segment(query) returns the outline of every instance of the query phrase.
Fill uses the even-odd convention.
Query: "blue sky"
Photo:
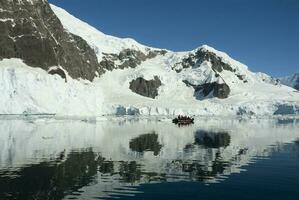
[[[179,51],[191,50],[203,44],[207,44],[219,50],[224,51],[233,57],[249,66],[252,71],[262,71],[274,76],[284,76],[299,71],[299,0],[49,0],[49,2],[61,7],[65,9],[77,17],[87,22],[97,28],[104,33],[120,37],[130,37],[135,39],[139,42],[151,46],[165,48],[172,50]]]

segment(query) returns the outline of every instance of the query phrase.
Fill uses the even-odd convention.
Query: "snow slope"
[[[59,18],[66,30],[76,35],[78,35],[88,42],[89,45],[94,48],[97,54],[99,62],[102,61],[103,53],[107,53],[111,54],[112,53],[117,54],[125,49],[132,49],[137,50],[142,52],[146,52],[150,49],[155,49],[140,44],[134,40],[130,38],[119,38],[104,34],[88,24],[76,18],[63,9],[51,4],[52,9]]]
[[[231,78],[232,80],[229,84],[232,89],[230,96],[226,99],[209,98],[202,100],[197,100],[193,95],[194,92],[192,88],[186,86],[182,81],[187,77],[195,82],[200,82],[202,78],[202,72],[196,74],[199,68],[193,69],[188,69],[180,75],[168,67],[166,63],[170,60],[164,57],[160,56],[156,58],[145,62],[135,69],[115,70],[111,72],[106,72],[96,83],[102,86],[103,92],[105,96],[104,104],[110,109],[105,112],[110,114],[120,113],[150,115],[176,115],[180,114],[201,115],[209,116],[214,115],[241,115],[245,114],[260,115],[272,115],[279,110],[279,113],[294,114],[299,113],[299,94],[295,93],[293,89],[282,85],[275,86],[264,82],[260,80],[251,73],[246,74],[252,80],[247,83],[238,82],[237,78],[233,77],[230,73],[222,73],[223,77]],[[156,74],[159,77],[163,84],[159,91],[159,96],[155,99],[146,98],[131,92],[129,88],[129,82],[137,77],[143,77],[148,80],[153,78]]]
[[[43,70],[26,66],[20,59],[7,59],[0,61],[0,91],[3,96],[0,100],[0,114],[39,114],[44,113],[62,115],[112,115],[116,114],[141,115],[174,115],[183,114],[207,116],[225,116],[248,115],[268,116],[284,114],[299,114],[299,94],[289,87],[272,82],[268,75],[250,72],[247,66],[233,59],[226,54],[206,45],[189,52],[175,52],[167,51],[165,55],[160,54],[139,64],[136,68],[117,69],[112,71],[107,71],[100,77],[91,82],[80,80],[74,80],[67,76],[67,83],[58,76],[51,76]],[[106,35],[71,15],[62,9],[52,5],[53,10],[61,21],[65,29],[85,39],[97,52],[99,62],[105,53],[118,53],[125,49],[131,49],[143,52],[149,51],[149,47],[142,45],[131,39],[122,39]],[[161,80],[162,85],[158,90],[158,96],[154,99],[149,98],[136,94],[129,89],[130,82],[134,79],[141,77],[147,80],[152,80],[156,76]],[[231,91],[227,99],[219,99],[210,95],[206,97],[196,96],[193,87],[189,87],[182,81],[186,80],[191,84],[199,85],[207,83],[227,84]],[[189,57],[194,57],[199,51],[212,54],[223,63],[229,66],[230,70],[215,71],[212,61],[207,61],[185,68],[182,63]]]
[[[5,59],[0,62],[0,91],[1,95],[0,102],[0,114],[45,114],[72,115],[96,115],[101,111],[103,98],[104,98],[100,88],[93,85],[85,81],[72,80],[68,75],[68,81],[66,84],[64,79],[57,75],[51,76],[44,70],[37,68],[32,68],[26,65],[20,59]]]

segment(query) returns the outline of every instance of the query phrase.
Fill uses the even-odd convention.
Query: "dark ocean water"
[[[0,199],[127,199],[179,199],[183,200],[194,199],[253,199],[280,199],[297,200],[299,195],[299,121],[294,119],[282,120],[253,120],[249,121],[237,120],[198,120],[195,125],[184,127],[178,127],[167,121],[117,119],[99,122],[93,121],[41,119],[36,118],[25,120],[12,119],[0,121]]]

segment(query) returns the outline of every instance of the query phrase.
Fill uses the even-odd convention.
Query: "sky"
[[[101,31],[107,34],[119,37],[130,37],[145,45],[177,51],[184,51],[191,50],[205,44],[213,47],[218,50],[225,52],[235,59],[249,66],[250,70],[264,72],[276,77],[286,76],[299,71],[299,0],[47,0],[51,3],[63,8],[75,16],[95,27]]]

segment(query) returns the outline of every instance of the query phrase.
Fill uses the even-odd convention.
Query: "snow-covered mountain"
[[[0,114],[20,114],[24,113],[35,114],[46,113],[62,115],[105,115],[109,114],[172,115],[182,114],[197,115],[223,115],[227,116],[248,115],[299,114],[299,94],[289,87],[282,85],[275,79],[263,73],[252,73],[247,66],[233,59],[226,54],[206,45],[200,47],[192,51],[177,52],[145,46],[132,39],[125,39],[106,35],[58,7],[52,5],[44,12],[48,14],[41,19],[47,28],[41,38],[52,38],[61,49],[61,56],[56,56],[52,64],[46,63],[46,67],[33,65],[27,61],[38,59],[33,55],[25,58],[16,53],[10,55],[0,54],[0,90],[3,95],[0,101]],[[25,10],[34,8],[39,9],[35,4],[49,6],[46,1],[36,0],[28,2],[24,0],[17,1],[11,0],[9,6],[1,2],[0,6],[7,9],[0,9],[0,27],[9,25],[10,29],[14,30],[13,22],[18,20],[17,15],[9,15],[16,17],[11,20],[7,20],[2,13],[9,13],[14,12],[15,4]],[[60,31],[54,31],[53,23],[48,25],[49,21],[44,19],[50,17],[58,20]],[[30,22],[30,27],[36,27],[31,32],[38,33],[41,25],[36,22]],[[68,38],[72,47],[62,46],[65,40],[61,39],[61,34]],[[70,61],[75,57],[80,59],[80,55],[82,58],[78,65]],[[22,35],[25,30],[20,30],[14,38]],[[97,63],[92,62],[94,55],[96,56]],[[4,45],[1,52],[6,52],[6,45]],[[25,16],[29,21],[33,16]],[[73,49],[79,49],[79,55]],[[10,33],[5,36],[10,38]],[[30,43],[30,39],[25,41]]]
[[[64,70],[73,78],[83,78],[89,80],[93,80],[97,73],[102,73],[101,69],[98,64],[95,52],[82,38],[69,32],[64,29],[60,21],[54,13],[47,1],[41,0],[0,0],[0,59],[7,58],[20,58],[29,66],[42,68],[52,74],[59,74],[65,77]]]
[[[298,90],[299,90],[299,72],[294,74],[293,75],[281,78],[280,79],[281,83],[294,88]]]

